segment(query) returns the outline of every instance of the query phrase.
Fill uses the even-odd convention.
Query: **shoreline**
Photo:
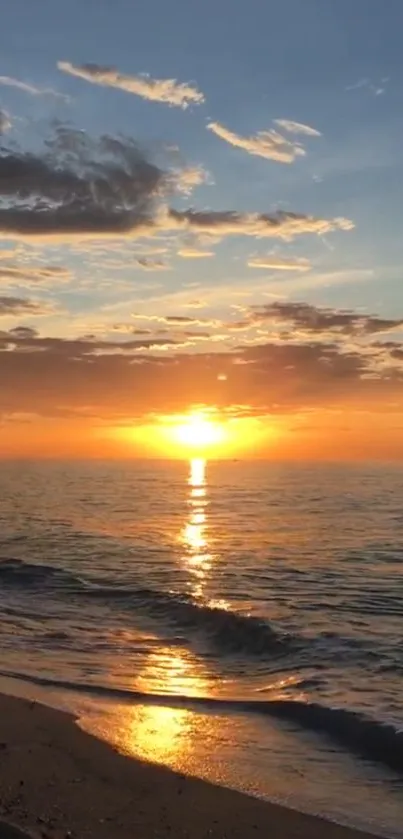
[[[124,839],[160,837],[206,839],[244,839],[251,835],[259,839],[271,831],[277,839],[321,839],[325,834],[327,839],[374,839],[374,834],[343,826],[317,816],[309,815],[195,778],[178,773],[164,766],[145,762],[119,753],[112,746],[83,730],[73,715],[34,701],[0,693],[0,821],[0,839],[18,839],[8,824],[42,839],[73,839],[80,837],[107,839],[118,837]]]

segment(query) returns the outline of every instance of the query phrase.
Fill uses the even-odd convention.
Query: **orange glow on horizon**
[[[222,411],[212,406],[194,407],[183,413],[145,414],[133,420],[120,421],[112,416],[92,420],[83,418],[61,419],[42,417],[3,423],[0,444],[0,459],[141,459],[154,458],[191,460],[199,458],[207,460],[241,458],[294,462],[309,462],[403,461],[403,453],[401,411],[385,411],[357,408],[319,409],[294,413],[252,414],[252,409],[246,405],[232,411]]]
[[[263,424],[258,418],[228,418],[213,409],[201,408],[182,415],[162,415],[151,424],[110,429],[110,436],[130,446],[141,447],[145,453],[169,458],[190,460],[197,459],[225,458],[237,456],[241,452],[250,451],[256,448],[258,443],[271,442],[278,437],[277,427],[267,422]]]

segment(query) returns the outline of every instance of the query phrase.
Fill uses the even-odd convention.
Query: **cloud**
[[[31,266],[18,267],[0,262],[0,285],[23,285],[28,286],[47,285],[47,286],[70,281],[72,277],[71,271],[61,266],[41,266],[29,267]]]
[[[243,137],[231,131],[219,123],[215,122],[211,122],[207,124],[207,128],[219,137],[231,145],[242,149],[246,151],[250,154],[283,163],[293,163],[297,157],[305,155],[305,151],[300,144],[293,143],[274,130],[262,131],[258,132],[255,136]]]
[[[246,406],[251,415],[260,411],[292,413],[308,406],[315,407],[329,404],[346,406],[346,399],[355,400],[361,407],[366,398],[372,399],[375,410],[384,410],[384,396],[392,394],[403,396],[403,366],[400,356],[402,344],[373,346],[371,351],[316,340],[315,334],[308,340],[294,342],[268,341],[257,346],[239,346],[229,352],[176,353],[185,344],[166,337],[141,336],[117,341],[107,341],[93,337],[70,339],[42,337],[22,326],[10,331],[0,333],[0,388],[3,412],[31,412],[34,398],[36,412],[43,416],[60,416],[61,406],[65,406],[68,417],[76,411],[81,415],[87,406],[91,406],[91,416],[98,415],[106,422],[112,416],[183,410],[196,403],[215,405],[225,410],[237,405]],[[225,390],[218,379],[226,374]],[[391,351],[395,356],[392,364]]]
[[[179,192],[183,192],[184,195],[190,195],[194,189],[207,181],[207,174],[203,168],[195,166],[193,167],[185,167],[179,170],[174,170],[175,172],[176,187]]]
[[[370,82],[368,78],[361,78],[361,79],[357,81],[357,82],[350,85],[346,86],[345,90],[348,91],[352,91],[366,87],[370,84]]]
[[[280,127],[287,132],[293,134],[301,134],[306,136],[315,137],[320,137],[321,133],[317,129],[313,128],[308,125],[290,120],[284,119],[275,119],[274,122]]]
[[[143,257],[137,259],[137,263],[143,270],[150,271],[157,271],[166,270],[170,268],[166,263],[161,260],[152,259]]]
[[[278,299],[285,296],[305,296],[307,291],[322,290],[338,286],[347,285],[352,287],[358,284],[367,283],[376,280],[377,274],[376,268],[352,268],[335,271],[318,271],[312,270],[304,272],[288,272],[265,278],[265,291],[271,293],[272,297]]]
[[[152,227],[156,203],[162,195],[176,191],[173,176],[147,160],[132,141],[105,136],[94,142],[83,132],[58,125],[53,135],[48,139],[42,152],[37,154],[21,151],[13,147],[9,149],[3,147],[0,153],[0,191],[3,201],[0,211],[0,235],[6,238],[57,237],[72,239],[87,235],[98,236],[124,233],[132,229]]]
[[[46,142],[43,151],[36,154],[2,146],[0,153],[0,189],[3,199],[0,209],[0,238],[36,242],[75,242],[98,239],[148,239],[167,233],[195,234],[215,237],[215,242],[230,234],[291,240],[296,236],[314,233],[322,234],[337,230],[350,230],[355,225],[347,219],[339,218],[328,220],[297,213],[281,211],[269,214],[259,213],[243,213],[232,210],[216,211],[178,210],[169,206],[168,200],[178,192],[178,171],[164,170],[148,160],[132,140],[107,136],[92,140],[83,132],[58,124],[53,135]]]
[[[119,73],[115,68],[102,66],[92,63],[87,63],[79,66],[66,61],[59,61],[57,65],[59,70],[94,84],[115,88],[137,95],[147,100],[164,103],[173,106],[186,108],[191,104],[200,104],[204,102],[204,95],[195,87],[187,83],[180,83],[173,79],[153,79],[147,75],[128,75]]]
[[[386,88],[386,84],[390,81],[389,77],[384,77],[378,82],[373,82],[367,78],[362,78],[355,83],[347,86],[345,89],[347,91],[353,91],[358,90],[365,89],[371,93],[375,96],[379,96],[385,93]]]
[[[107,332],[111,329],[113,332],[117,332],[123,334],[129,334],[143,337],[152,335],[152,329],[143,329],[133,328],[133,325],[129,323],[114,323],[111,328],[108,324],[103,324],[100,328],[103,333]]]
[[[4,111],[0,111],[0,134],[4,133],[12,127],[12,124],[9,115]]]
[[[177,255],[183,258],[188,259],[197,259],[201,258],[212,257],[215,255],[214,252],[200,249],[193,247],[183,247],[178,250]]]
[[[189,338],[195,340],[207,340],[211,338],[211,334],[207,332],[198,331],[186,331],[183,333],[184,337]]]
[[[304,272],[311,269],[311,264],[309,260],[305,258],[285,258],[272,256],[268,255],[263,257],[251,257],[247,263],[248,267],[263,269]]]
[[[315,233],[320,235],[337,230],[351,230],[354,226],[353,222],[342,217],[327,220],[297,213],[281,211],[270,214],[252,213],[240,213],[236,211],[197,211],[192,209],[183,211],[170,209],[166,215],[162,215],[159,221],[162,228],[169,230],[177,229],[195,233],[206,233],[219,236],[240,235],[253,236],[257,238],[271,237],[286,240],[292,240],[295,236]]]
[[[164,246],[160,246],[158,245],[154,246],[150,244],[143,247],[139,246],[135,251],[136,254],[146,257],[164,255],[168,253],[168,248]],[[124,260],[121,264],[127,264]]]
[[[154,335],[153,341],[157,337],[162,335],[174,337],[178,342],[177,347],[181,346],[186,339],[191,339],[194,341],[210,339],[210,333],[198,330],[183,330],[178,327],[198,325],[199,322],[190,318],[172,317],[167,317],[166,319],[160,318],[155,318],[155,320],[166,323],[166,327],[157,329],[154,333],[151,329],[137,328],[129,323],[121,323],[115,324],[111,327],[105,324],[100,328],[105,335],[112,331],[113,332],[139,337],[147,336],[149,338]],[[179,329],[173,329],[176,325]],[[164,344],[167,342],[164,338]]]
[[[151,321],[171,325],[192,325],[215,326],[221,326],[222,322],[215,319],[207,318],[198,318],[182,315],[165,315],[153,314],[133,313],[132,318],[144,321]]]
[[[0,296],[0,316],[14,316],[27,314],[32,315],[40,315],[49,314],[53,309],[49,304],[32,300],[16,297]]]
[[[51,88],[41,88],[29,83],[7,76],[0,76],[0,85],[12,87],[16,88],[24,92],[34,96],[49,96],[61,99],[65,101],[70,101],[70,97],[55,90]]]
[[[401,330],[403,323],[403,318],[398,319],[386,318],[344,310],[317,307],[306,303],[290,302],[276,302],[271,304],[252,307],[249,313],[249,322],[264,322],[271,321],[284,323],[289,327],[302,331],[310,335],[315,334],[325,337],[327,333],[361,337]]]
[[[0,186],[3,197],[13,198],[21,202],[30,201],[35,212],[35,201],[47,201],[55,211],[68,208],[71,213],[93,207],[116,210],[124,204],[131,205],[141,202],[157,192],[163,185],[167,188],[173,186],[168,176],[146,159],[133,142],[105,136],[93,142],[84,132],[58,125],[53,136],[47,140],[42,156],[12,148],[0,150]],[[40,211],[46,213],[48,206],[41,206]]]
[[[19,339],[26,340],[33,339],[39,337],[37,331],[30,327],[18,326],[9,330],[9,334]]]
[[[81,361],[87,365],[98,358],[109,356],[115,358],[122,358],[125,362],[130,364],[135,354],[139,351],[166,350],[181,346],[181,342],[168,337],[160,338],[154,335],[134,340],[130,339],[116,342],[103,340],[92,334],[72,339],[40,336],[36,331],[22,327],[18,327],[8,332],[0,332],[0,355],[5,352],[9,353],[10,349],[16,354],[23,354],[25,359],[30,353],[35,354],[41,353],[49,358],[63,359],[70,362],[77,363]],[[86,366],[86,370],[90,376],[89,366]],[[25,309],[20,311],[15,314],[25,313]],[[19,301],[24,303],[29,301]]]
[[[180,324],[193,324],[199,322],[195,319],[187,316],[168,316],[164,318],[165,322],[169,323]]]

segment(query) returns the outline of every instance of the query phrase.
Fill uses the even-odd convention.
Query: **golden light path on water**
[[[214,564],[218,562],[218,557],[214,554],[209,546],[208,531],[209,527],[208,514],[209,503],[207,491],[207,461],[202,458],[191,459],[188,481],[189,489],[188,503],[189,507],[189,517],[183,529],[181,536],[185,551],[183,560],[190,574],[189,588],[191,596],[195,599],[199,599],[207,606],[213,608],[228,609],[229,605],[226,600],[206,598],[205,590],[209,572],[213,570]]]
[[[204,593],[204,586],[206,575],[211,565],[212,557],[207,548],[206,525],[206,511],[207,507],[206,486],[206,460],[198,458],[190,461],[190,472],[188,481],[190,490],[188,499],[189,509],[189,516],[181,535],[186,552],[184,558],[191,576],[190,584],[192,597],[202,598]]]
[[[110,728],[109,733],[103,732],[103,736],[112,740],[125,752],[153,762],[163,763],[179,769],[191,765],[199,750],[198,740],[200,735],[200,717],[187,709],[149,704],[130,706],[120,706],[117,714],[107,716]],[[186,517],[177,535],[182,568],[189,572],[189,593],[193,599],[205,602],[205,584],[214,559],[208,548],[207,530],[208,526],[207,515],[208,506],[206,468],[206,459],[194,458],[189,462],[187,505]],[[154,693],[158,684],[158,692],[169,695],[204,696],[211,694],[211,683],[202,660],[188,649],[162,643],[148,655],[144,668],[137,675],[133,683],[133,690]],[[203,736],[208,737],[208,731],[215,732],[217,725],[214,719],[203,716]],[[226,604],[209,601],[209,605],[218,605],[222,608]]]

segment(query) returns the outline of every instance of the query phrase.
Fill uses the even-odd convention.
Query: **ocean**
[[[403,814],[403,468],[392,465],[284,465],[267,462],[206,462],[197,458],[191,462],[171,461],[81,462],[2,462],[0,480],[1,689],[24,693],[76,713],[80,725],[132,755],[303,810],[392,837],[402,836]]]

